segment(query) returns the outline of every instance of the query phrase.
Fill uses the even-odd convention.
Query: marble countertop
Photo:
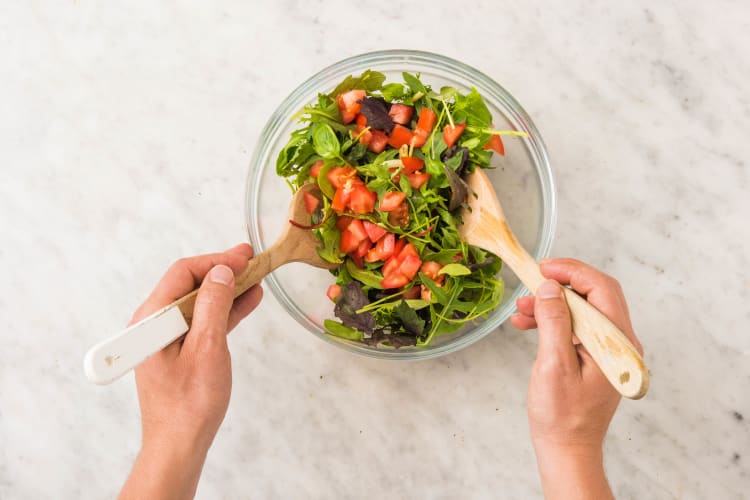
[[[644,401],[623,401],[606,441],[606,467],[617,498],[746,498],[750,471],[750,262],[748,174],[750,10],[740,2],[563,2],[478,2],[473,6],[444,1],[355,4],[340,2],[131,2],[119,6],[99,2],[4,2],[0,8],[0,96],[0,148],[4,159],[0,174],[0,262],[4,283],[0,292],[0,498],[112,498],[125,478],[139,444],[139,420],[132,375],[104,388],[85,381],[80,358],[90,345],[123,325],[171,260],[226,247],[244,239],[243,194],[247,164],[261,129],[274,107],[300,82],[325,65],[356,53],[386,48],[426,49],[463,60],[495,78],[523,103],[546,139],[558,184],[560,217],[552,255],[581,257],[621,279],[652,373],[652,388]],[[426,362],[392,363],[352,356],[304,332],[269,294],[261,308],[231,336],[235,382],[230,410],[207,461],[198,498],[537,498],[542,496],[525,416],[526,388],[537,337],[506,326],[461,352]]]

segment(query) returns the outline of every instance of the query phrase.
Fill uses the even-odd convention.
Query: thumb
[[[560,366],[564,369],[578,369],[579,365],[578,358],[572,340],[572,327],[570,315],[560,284],[554,280],[547,280],[537,288],[534,310],[534,314],[537,324],[539,340],[537,359],[555,365]]]
[[[219,345],[226,345],[226,337],[228,329],[228,321],[234,298],[234,290],[235,280],[233,271],[226,265],[216,265],[208,272],[201,285],[197,295],[193,313],[192,325],[185,342],[187,348],[206,342],[215,342]]]

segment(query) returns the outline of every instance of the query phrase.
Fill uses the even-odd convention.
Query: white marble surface
[[[113,498],[127,472],[140,440],[133,378],[100,388],[85,381],[80,360],[87,346],[123,324],[165,268],[176,257],[224,248],[245,237],[242,214],[245,170],[259,132],[275,105],[297,84],[324,65],[355,53],[384,48],[423,48],[461,59],[495,77],[524,104],[547,140],[559,186],[559,223],[553,254],[583,258],[621,278],[652,370],[652,389],[644,401],[622,403],[606,444],[608,474],[618,498],[747,498],[750,481],[750,309],[748,169],[750,8],[743,2],[511,2],[294,2],[95,2],[61,1],[0,3],[0,153],[0,264],[4,283],[0,292],[0,498]],[[536,338],[507,326],[462,352],[433,361],[395,364],[351,356],[309,335],[285,315],[270,294],[261,308],[230,337],[236,376],[231,408],[208,460],[197,496],[202,498],[534,498],[541,495],[525,419],[525,391]]]

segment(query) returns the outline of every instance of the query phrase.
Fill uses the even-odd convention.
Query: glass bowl
[[[349,74],[357,75],[368,68],[386,74],[386,82],[402,82],[401,72],[421,73],[423,82],[437,89],[448,84],[465,91],[474,86],[484,98],[498,129],[515,129],[530,133],[530,138],[504,137],[505,156],[493,155],[492,165],[498,168],[488,171],[511,227],[524,247],[538,260],[547,256],[551,245],[556,219],[555,187],[547,152],[541,137],[528,114],[508,92],[485,74],[456,60],[426,52],[402,50],[389,50],[363,54],[348,58],[323,69],[296,88],[280,105],[267,122],[251,160],[246,191],[246,222],[250,240],[257,254],[274,243],[287,223],[287,210],[292,194],[285,180],[276,175],[275,166],[277,155],[299,123],[289,118],[306,105],[314,101],[318,93],[328,93]],[[297,263],[281,266],[263,282],[287,312],[305,328],[323,340],[351,352],[378,358],[403,360],[431,358],[459,350],[482,338],[503,323],[515,309],[515,299],[527,292],[509,269],[504,268],[500,274],[505,282],[505,293],[501,304],[483,321],[470,324],[453,334],[436,337],[429,346],[393,348],[382,346],[374,347],[328,335],[322,325],[325,318],[333,318],[333,303],[326,296],[326,289],[335,279],[328,271]]]

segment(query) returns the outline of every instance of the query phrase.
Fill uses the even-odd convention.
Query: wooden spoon
[[[623,396],[633,399],[644,397],[649,385],[649,375],[643,359],[627,337],[604,315],[572,290],[564,287],[564,293],[571,315],[574,332],[610,382]],[[498,198],[488,177],[481,169],[477,169],[465,179],[469,187],[476,195],[469,194],[469,207],[462,210],[463,223],[459,228],[459,234],[465,242],[497,254],[509,267],[533,294],[544,280],[538,265],[521,245],[509,227]]]
[[[103,384],[110,383],[187,332],[190,326],[198,290],[196,289],[116,335],[105,340],[90,349],[84,358],[84,368],[89,379],[96,383]],[[319,241],[312,231],[288,223],[278,240],[268,249],[249,260],[247,268],[235,279],[235,298],[260,282],[267,275],[282,265],[292,262],[302,262],[316,267],[329,269],[335,266],[321,259],[316,250],[319,246]],[[309,193],[321,198],[317,185],[309,183],[302,186],[295,194],[289,208],[289,219],[303,226],[309,223],[310,217],[306,210],[304,202],[304,194]]]

